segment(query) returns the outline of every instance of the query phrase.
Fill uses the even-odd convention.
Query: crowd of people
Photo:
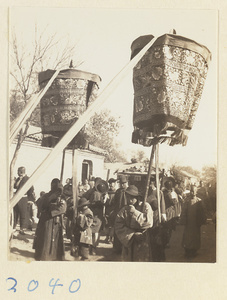
[[[92,177],[78,185],[76,205],[73,200],[73,188],[72,179],[68,178],[64,187],[58,178],[54,178],[51,182],[50,191],[46,193],[42,191],[38,200],[35,199],[34,189],[32,186],[14,208],[14,229],[20,219],[20,234],[24,234],[25,228],[31,228],[32,223],[37,222],[33,247],[35,251],[35,259],[44,261],[55,260],[64,260],[64,235],[71,240],[71,255],[83,260],[89,260],[90,256],[95,254],[100,241],[100,235],[104,234],[106,238],[104,242],[112,245],[113,253],[121,256],[123,261],[147,261],[162,262],[166,260],[165,249],[169,247],[172,232],[178,224],[184,225],[184,231],[182,239],[182,246],[187,258],[195,257],[200,247],[200,231],[201,225],[205,224],[208,214],[213,211],[208,189],[205,188],[202,181],[198,187],[192,184],[187,188],[182,181],[177,182],[172,176],[165,177],[156,184],[156,176],[151,176],[147,198],[144,202],[144,190],[141,189],[124,174],[117,178],[110,178],[107,182],[99,177]],[[14,187],[17,191],[28,179],[25,168],[21,166],[18,170],[18,177],[15,181]],[[30,220],[28,225],[26,220]]]

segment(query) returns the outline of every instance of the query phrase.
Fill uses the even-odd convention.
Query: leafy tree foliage
[[[95,146],[106,150],[107,155],[105,161],[107,162],[126,161],[124,152],[119,151],[120,145],[115,142],[115,138],[119,133],[121,126],[120,122],[116,117],[112,116],[110,110],[106,109],[99,112],[94,114],[94,115],[86,125],[86,131],[88,138],[89,143]]]
[[[132,163],[137,162],[144,162],[145,158],[146,159],[145,155],[146,155],[144,151],[142,150],[138,150],[135,152],[133,152],[132,156],[133,156],[131,160]]]
[[[204,182],[209,183],[216,183],[217,169],[215,165],[211,166],[204,166],[202,170],[202,178]]]

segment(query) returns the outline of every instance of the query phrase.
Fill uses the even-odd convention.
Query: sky
[[[174,28],[178,34],[186,37],[206,46],[212,52],[212,60],[209,67],[208,74],[200,104],[193,127],[189,134],[187,147],[177,146],[172,147],[164,144],[160,145],[160,161],[168,165],[174,164],[189,165],[199,170],[205,165],[211,165],[216,163],[217,149],[217,39],[217,12],[213,10],[189,10],[111,9],[53,8],[13,7],[10,12],[10,26],[16,28],[18,38],[22,38],[27,45],[31,44],[35,22],[41,28],[47,27],[48,34],[56,33],[61,38],[68,38],[71,44],[77,44],[76,53],[71,53],[74,61],[81,60],[85,61],[78,69],[98,74],[102,79],[101,91],[113,79],[130,60],[132,42],[141,35],[151,34],[156,37],[167,33]],[[131,143],[131,136],[133,129],[132,117],[133,111],[133,95],[132,72],[130,72],[106,101],[100,109],[108,108],[114,116],[119,117],[122,127],[118,139],[124,152],[128,153],[129,157],[131,151],[144,150],[149,158],[151,149]]]

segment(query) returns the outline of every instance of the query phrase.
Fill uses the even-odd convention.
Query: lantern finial
[[[73,64],[73,60],[71,60],[70,63],[69,68],[73,68],[74,67]]]
[[[176,30],[174,29],[172,29],[168,32],[171,34],[176,34]]]

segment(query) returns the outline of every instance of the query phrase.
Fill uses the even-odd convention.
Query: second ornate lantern
[[[211,59],[211,53],[206,47],[194,41],[178,35],[172,34],[166,34],[159,37],[134,68],[133,73],[134,99],[134,105],[133,124],[135,128],[132,142],[139,143],[149,147],[153,136],[159,134],[165,134],[167,130],[172,132],[170,145],[181,144],[185,145],[187,141],[187,131],[191,131],[196,114],[202,93],[207,73],[209,63]],[[131,59],[150,41],[154,38],[151,34],[137,38],[131,45]]]

